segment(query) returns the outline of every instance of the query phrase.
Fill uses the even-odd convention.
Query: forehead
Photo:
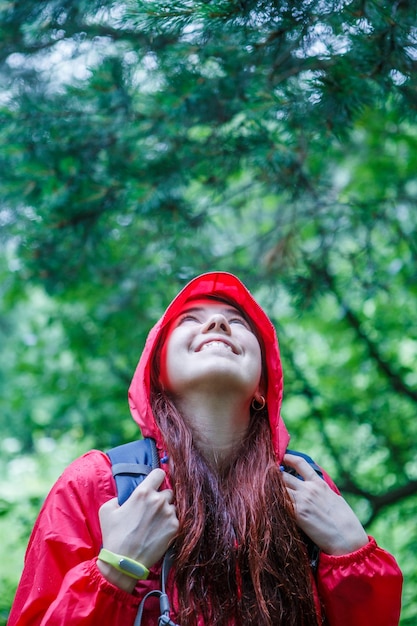
[[[198,298],[185,302],[183,306],[178,313],[178,316],[188,311],[203,311],[213,312],[230,313],[237,314],[244,317],[243,313],[236,307],[232,304],[219,300],[212,298]]]

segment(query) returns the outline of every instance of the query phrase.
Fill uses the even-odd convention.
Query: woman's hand
[[[134,559],[149,568],[162,558],[177,533],[179,524],[173,502],[173,492],[169,489],[158,491],[165,477],[165,472],[161,469],[154,469],[135,490],[123,505],[119,507],[117,498],[111,499],[100,508],[99,514],[103,543],[103,547],[115,553]],[[105,563],[98,561],[98,566],[102,574],[112,583],[128,591],[133,591],[136,582],[131,578]]]
[[[296,520],[299,526],[323,552],[332,555],[341,555],[353,552],[368,543],[368,538],[358,518],[343,497],[335,493],[322,478],[320,478],[306,460],[296,455],[286,454],[284,458],[284,463],[293,468],[304,480],[298,478],[283,471],[283,478],[294,505]]]

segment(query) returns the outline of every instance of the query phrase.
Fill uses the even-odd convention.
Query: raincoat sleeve
[[[321,599],[328,626],[398,626],[400,617],[402,581],[402,574],[394,558],[388,553],[379,547],[371,536],[369,543],[356,552],[341,556],[332,556],[321,553],[317,577],[318,592]]]
[[[402,573],[394,557],[378,546],[374,538],[369,537],[369,542],[358,550],[352,553],[340,556],[334,556],[321,553],[319,563],[316,582],[325,618],[325,626],[398,626],[400,617],[402,585]],[[341,493],[330,478],[324,471],[324,478],[334,491]]]
[[[62,626],[70,624],[84,626],[119,624],[133,625],[140,598],[115,587],[102,576],[96,564],[97,558],[101,545],[101,533],[98,516],[99,506],[116,495],[107,457],[101,452],[91,451],[71,464],[58,480],[47,497],[34,527],[25,557],[25,565],[8,622],[8,626]]]

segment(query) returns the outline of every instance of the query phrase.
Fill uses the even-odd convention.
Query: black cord
[[[152,590],[145,595],[141,602],[139,606],[138,612],[135,619],[134,626],[141,626],[142,621],[142,617],[145,603],[148,598],[154,596],[160,596],[162,592],[158,590]]]
[[[138,612],[133,626],[141,626],[141,625],[145,602],[150,597],[155,596],[159,597],[161,615],[158,619],[158,626],[179,626],[170,619],[170,609],[169,600],[165,590],[169,571],[171,567],[173,558],[173,552],[171,548],[164,556],[161,573],[161,590],[153,590],[147,593],[142,600],[139,606]]]
[[[174,556],[173,548],[170,548],[165,555],[163,561],[161,573],[161,587],[162,591],[159,598],[161,614],[158,621],[158,626],[179,626],[170,619],[170,608],[169,601],[168,597],[166,593],[166,585],[169,572],[171,568]]]

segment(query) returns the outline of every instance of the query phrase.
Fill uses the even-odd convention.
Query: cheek
[[[258,381],[261,381],[263,373],[262,370],[262,358],[261,353],[262,352],[258,351],[257,362],[257,375]]]
[[[160,352],[160,361],[159,368],[160,370],[159,381],[162,388],[168,391],[172,391],[173,381],[179,376],[181,376],[181,367],[179,361],[179,354],[183,355],[183,353],[185,346],[189,340],[189,339],[186,333],[185,336],[182,327],[176,327],[174,326],[169,329],[166,337]]]
[[[159,376],[159,382],[162,388],[162,389],[166,389],[168,380],[167,375],[167,368],[166,361],[167,353],[166,344],[164,344],[160,353]]]
[[[259,385],[263,377],[262,364],[262,355],[260,347],[258,342],[256,341],[251,348],[251,358],[253,378],[255,379]]]
[[[169,369],[168,358],[169,360],[168,350],[173,330],[171,327],[168,331],[161,349],[159,359],[159,383],[163,389],[168,389],[169,385]]]

